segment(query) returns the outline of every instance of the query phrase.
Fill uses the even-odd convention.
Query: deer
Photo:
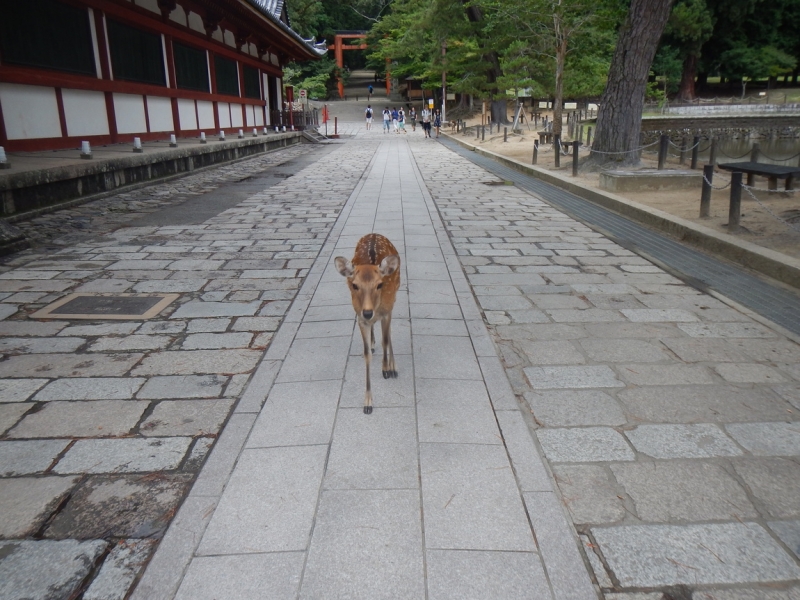
[[[371,355],[374,351],[375,341],[374,325],[379,319],[381,323],[383,353],[382,374],[385,379],[398,377],[391,340],[391,324],[392,312],[400,282],[400,258],[396,249],[386,237],[376,233],[364,235],[357,243],[353,259],[349,261],[341,256],[335,258],[335,265],[339,273],[346,278],[363,342],[363,351],[366,367],[366,384],[365,401],[363,409],[364,414],[371,414],[373,409],[370,376]]]

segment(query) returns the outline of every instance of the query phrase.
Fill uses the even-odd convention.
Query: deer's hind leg
[[[396,378],[398,375],[394,358],[391,337],[391,312],[381,319],[383,355],[382,372],[384,378]]]
[[[366,370],[366,384],[365,399],[363,411],[366,414],[371,414],[372,410],[372,399],[370,375],[371,356],[372,352],[370,344],[370,338],[374,337],[371,326],[359,322],[359,328],[362,336],[363,344],[363,352]]]

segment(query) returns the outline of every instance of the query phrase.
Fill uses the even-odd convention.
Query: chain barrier
[[[800,228],[776,214],[759,200],[752,192],[751,190],[785,193],[780,190],[765,190],[742,185],[741,187],[749,194],[751,198],[769,214],[774,218],[786,225],[793,230],[800,233]]]
[[[759,154],[769,160],[776,162],[787,162],[796,158],[800,157],[800,153],[798,153],[790,157],[783,159],[777,159],[770,156],[766,154],[763,151]]]
[[[746,152],[740,156],[735,157],[728,154],[718,147],[717,151],[724,156],[732,160],[738,160],[747,156],[751,154],[751,150]]]
[[[700,145],[701,141],[702,140],[697,140],[699,141],[695,144],[689,147],[685,148],[687,152],[692,150]],[[679,150],[684,150],[682,147],[676,144],[670,139],[668,140],[669,144],[673,146],[675,148]]]
[[[727,188],[731,185],[731,182],[730,182],[724,186],[720,187],[714,186],[707,178],[704,172],[702,176],[706,184],[715,190],[723,190]]]

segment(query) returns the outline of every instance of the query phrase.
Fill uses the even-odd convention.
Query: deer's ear
[[[399,256],[395,255],[391,255],[385,257],[381,262],[379,268],[380,273],[384,277],[388,276],[392,274],[398,269],[400,265],[400,261]]]
[[[354,271],[352,263],[348,260],[341,256],[335,258],[335,265],[338,271],[342,276],[349,277],[353,275]]]

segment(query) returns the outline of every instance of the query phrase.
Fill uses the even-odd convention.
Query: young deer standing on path
[[[335,265],[340,274],[346,276],[364,345],[364,355],[366,366],[366,388],[364,414],[372,414],[372,397],[370,379],[370,364],[375,342],[374,325],[376,321],[381,320],[383,354],[382,373],[384,378],[396,378],[397,374],[391,339],[391,316],[400,282],[400,259],[396,249],[386,237],[373,233],[361,238],[356,246],[354,258],[350,262],[343,257],[335,257]]]

